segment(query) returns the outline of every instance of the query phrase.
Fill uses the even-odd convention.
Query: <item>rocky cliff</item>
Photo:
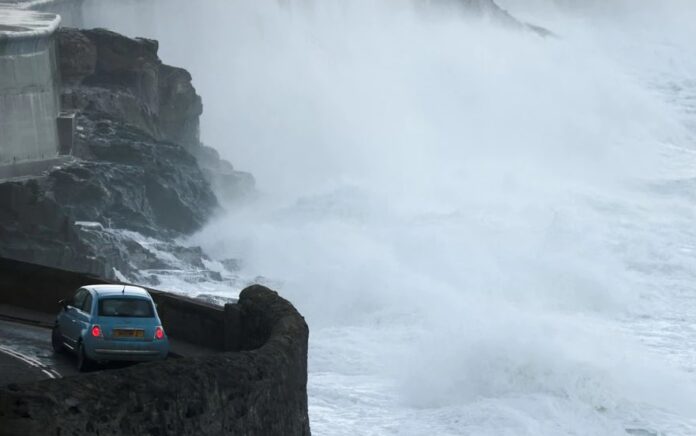
[[[63,84],[62,95],[63,108],[75,110],[81,113],[106,115],[110,120],[133,126],[154,140],[175,143],[190,148],[199,146],[198,132],[202,103],[191,83],[191,77],[186,70],[163,64],[157,56],[158,42],[144,38],[130,39],[105,29],[83,30],[63,28],[58,33],[58,62]]]
[[[90,273],[109,278],[121,274],[127,278],[141,281],[140,270],[156,267],[167,268],[166,264],[140,243],[135,235],[143,235],[161,241],[162,249],[172,252],[183,251],[173,241],[200,228],[219,206],[218,197],[233,198],[253,189],[253,180],[250,175],[236,171],[213,150],[199,143],[198,125],[203,103],[191,83],[191,77],[185,70],[163,64],[157,54],[158,42],[146,39],[133,39],[102,29],[89,30],[61,29],[56,33],[57,57],[61,79],[62,110],[76,112],[76,135],[70,159],[42,174],[7,180],[0,185],[0,255]],[[203,266],[199,255],[184,259],[199,269]]]

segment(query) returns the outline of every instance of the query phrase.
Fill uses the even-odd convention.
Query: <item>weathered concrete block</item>
[[[75,113],[60,113],[57,119],[57,126],[59,142],[59,155],[67,155],[71,153],[73,147],[75,131]]]

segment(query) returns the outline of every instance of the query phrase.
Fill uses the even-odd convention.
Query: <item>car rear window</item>
[[[154,313],[152,305],[150,301],[142,299],[128,298],[104,298],[99,300],[99,316],[116,317],[141,317],[145,318],[150,317],[154,317]]]

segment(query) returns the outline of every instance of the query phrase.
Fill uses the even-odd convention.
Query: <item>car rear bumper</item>
[[[98,339],[94,339],[85,344],[85,351],[88,358],[95,360],[115,360],[138,361],[159,360],[167,357],[169,350],[168,341],[133,341]]]
[[[97,348],[93,351],[98,355],[104,354],[105,355],[121,355],[144,356],[157,355],[162,354],[157,350],[131,350],[113,349],[109,349]]]
[[[95,348],[91,353],[87,353],[88,357],[93,360],[114,361],[142,361],[161,360],[166,358],[168,354],[168,351],[152,350],[131,350],[115,349]]]

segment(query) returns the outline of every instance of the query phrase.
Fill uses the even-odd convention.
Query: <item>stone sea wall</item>
[[[254,284],[242,291],[238,303],[216,308],[167,294],[154,293],[159,312],[168,313],[170,320],[162,320],[171,335],[175,334],[174,322],[180,330],[189,330],[199,336],[206,333],[200,330],[203,320],[210,322],[210,335],[222,335],[223,340],[217,344],[226,350],[199,357],[171,359],[165,361],[139,364],[131,367],[21,385],[13,384],[0,388],[0,435],[121,435],[126,434],[149,435],[310,435],[307,405],[307,354],[308,328],[303,318],[290,303],[268,288]],[[82,284],[104,282],[92,277],[0,258],[0,303],[20,305],[42,311],[50,311],[56,304],[56,298],[68,294]],[[216,320],[226,319],[217,326]]]

